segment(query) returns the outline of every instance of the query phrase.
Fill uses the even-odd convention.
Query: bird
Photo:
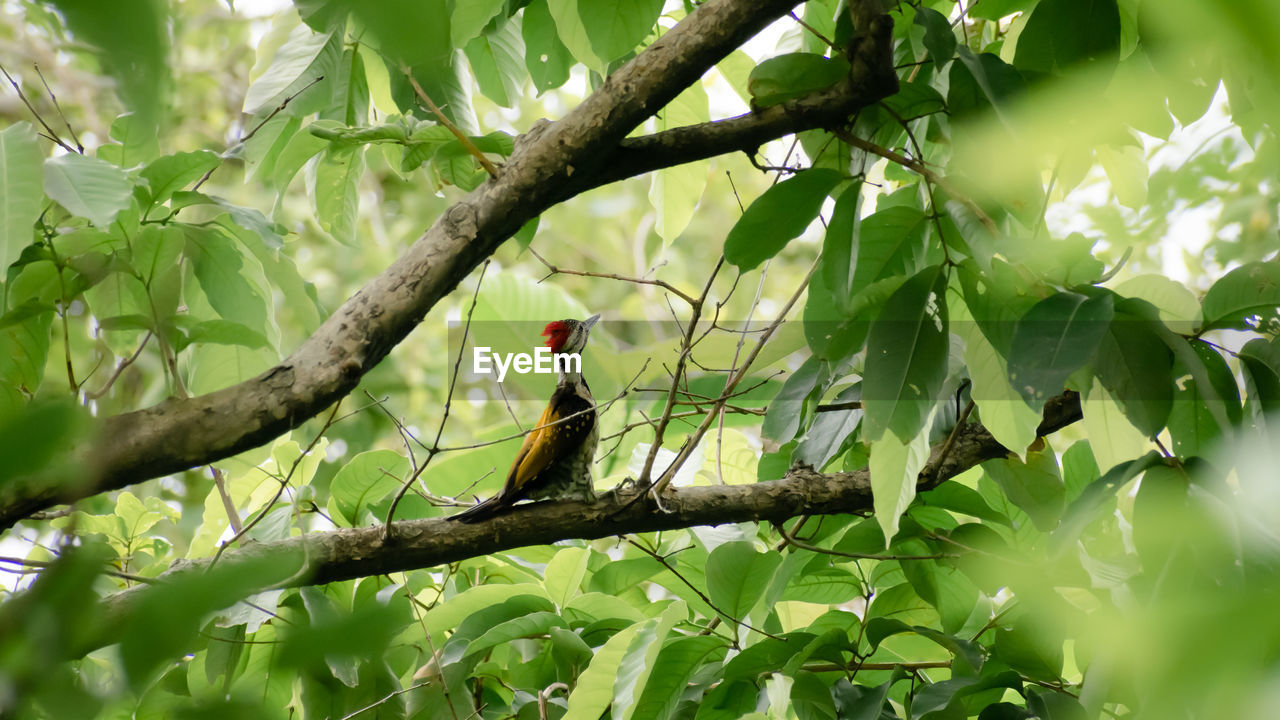
[[[507,511],[519,500],[578,498],[591,504],[596,501],[591,474],[591,465],[599,440],[598,418],[593,397],[582,374],[580,360],[576,366],[567,362],[558,364],[558,382],[549,402],[533,429],[526,437],[508,472],[504,486],[498,494],[448,519],[463,522],[476,522]],[[565,319],[547,323],[542,333],[552,353],[582,353],[591,330],[601,317],[597,314],[585,320]]]

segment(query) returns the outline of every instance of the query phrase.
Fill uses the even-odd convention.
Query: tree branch
[[[667,512],[657,512],[643,497],[647,489],[637,488],[602,496],[594,506],[575,501],[544,502],[524,505],[488,520],[464,525],[437,518],[394,522],[389,540],[380,525],[312,533],[276,542],[256,544],[225,553],[222,564],[252,561],[266,557],[305,558],[306,568],[292,576],[289,585],[309,585],[430,567],[520,547],[549,544],[566,539],[590,539],[708,525],[757,521],[778,522],[801,515],[871,512],[873,507],[869,471],[863,470],[827,474],[797,466],[780,479],[752,484],[670,488],[662,500]],[[962,426],[942,458],[944,441],[934,445],[927,468],[936,465],[935,475],[921,477],[917,488],[924,492],[988,459],[1003,457],[1009,453],[976,421]],[[1079,394],[1070,391],[1048,401],[1038,433],[1049,434],[1082,418]],[[109,617],[123,617],[146,590],[133,587],[104,600]],[[170,580],[207,570],[210,560],[183,563],[157,579]]]
[[[49,506],[213,462],[260,445],[301,424],[351,391],[423,318],[430,309],[525,222],[576,193],[629,176],[617,173],[615,155],[627,135],[733,50],[797,4],[798,0],[709,0],[620,69],[561,121],[538,123],[520,139],[500,178],[490,180],[450,207],[406,253],[343,304],[289,358],[255,378],[200,397],[168,400],[155,407],[107,418],[85,463],[95,474],[78,484],[13,483],[0,494],[0,529]],[[824,110],[822,96],[808,102],[792,102],[715,128],[720,148],[743,147],[841,117],[843,113]],[[858,105],[871,104],[891,90],[889,82],[850,84]],[[665,155],[665,165],[633,165],[630,175],[695,160],[708,155]],[[864,39],[866,52],[889,58],[889,49]],[[872,72],[855,62],[854,77],[872,77]],[[882,75],[892,77],[892,62],[885,62]]]

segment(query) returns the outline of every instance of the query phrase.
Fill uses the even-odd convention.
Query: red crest
[[[571,330],[567,323],[563,321],[555,321],[546,325],[541,335],[547,338],[545,345],[551,349],[553,353],[559,353],[571,334]]]

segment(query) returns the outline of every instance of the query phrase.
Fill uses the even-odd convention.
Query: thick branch
[[[167,401],[155,407],[107,419],[89,462],[96,474],[80,485],[12,485],[0,497],[0,529],[48,506],[209,463],[258,446],[297,426],[345,395],[422,320],[431,308],[524,223],[574,193],[618,179],[613,158],[625,136],[738,46],[796,5],[799,0],[709,0],[608,79],[562,121],[539,124],[520,139],[500,178],[491,179],[450,208],[405,254],[353,296],[287,359],[258,377],[201,397]],[[751,143],[810,125],[784,123],[785,109],[765,111],[767,132],[751,124]],[[668,154],[668,165],[705,157]],[[632,175],[654,168],[636,165]],[[859,99],[859,105],[876,101],[878,96]],[[744,135],[749,125],[740,120],[737,126]]]
[[[868,470],[825,474],[806,468],[795,468],[782,479],[751,484],[672,488],[663,496],[664,513],[643,501],[631,503],[642,488],[604,496],[593,506],[574,501],[546,502],[521,506],[511,512],[474,524],[451,523],[442,518],[394,522],[391,539],[384,538],[382,525],[307,534],[282,541],[253,545],[223,555],[222,565],[267,557],[306,558],[304,571],[295,575],[289,585],[316,584],[435,566],[525,546],[548,544],[567,539],[591,539],[696,526],[755,521],[777,522],[801,515],[871,512],[873,505]],[[924,491],[988,459],[1002,457],[1009,453],[976,421],[961,428],[944,457],[939,457],[945,443],[935,445],[918,487]],[[1040,433],[1049,434],[1082,418],[1078,393],[1069,392],[1047,403]],[[105,600],[109,612],[117,616],[128,611],[145,587],[124,591]],[[206,570],[209,560],[184,564],[160,577],[171,579]]]

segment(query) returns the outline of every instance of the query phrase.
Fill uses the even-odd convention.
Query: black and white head
[[[582,321],[571,319],[555,321],[546,325],[541,335],[547,338],[545,345],[555,353],[580,353],[585,346],[591,329],[599,321],[600,315],[596,314]]]

